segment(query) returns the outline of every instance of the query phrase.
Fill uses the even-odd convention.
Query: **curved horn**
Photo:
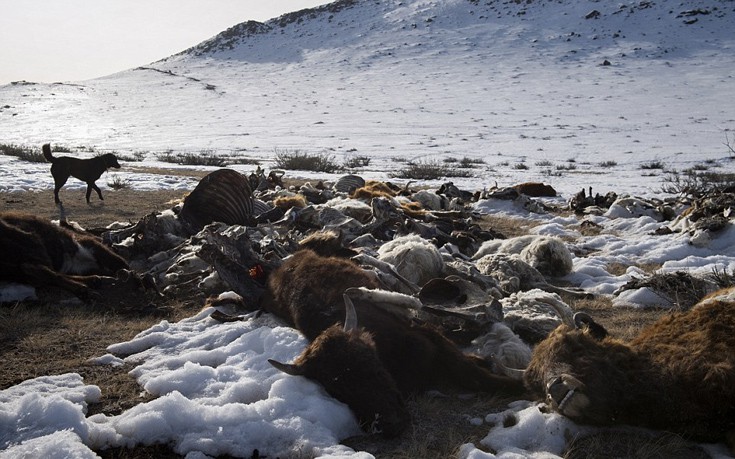
[[[358,326],[357,318],[357,314],[353,302],[346,293],[343,296],[345,304],[345,314],[344,331],[347,333],[353,333],[357,332]]]
[[[582,312],[578,312],[573,315],[573,320],[576,327],[580,329],[587,327],[592,323],[594,323],[594,321],[590,315],[586,313]]]
[[[576,328],[576,324],[572,315],[567,305],[561,302],[551,300],[547,298],[542,301],[545,304],[552,307],[563,323],[573,328]]]
[[[133,271],[122,268],[116,272],[116,277],[117,279],[122,281],[123,282],[128,282],[133,275]]]
[[[493,363],[502,373],[511,378],[517,380],[523,380],[526,370],[522,369],[511,368],[506,366],[497,355],[491,353],[491,359]]]
[[[303,376],[304,372],[303,368],[294,364],[286,364],[272,359],[268,359],[268,361],[272,366],[281,371],[287,374],[294,376]]]
[[[585,330],[594,338],[598,340],[604,339],[608,334],[607,330],[601,325],[594,321],[594,320],[589,314],[582,312],[578,312],[573,315],[573,319],[576,329]]]

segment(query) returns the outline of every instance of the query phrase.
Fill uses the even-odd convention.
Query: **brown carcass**
[[[735,448],[735,287],[709,295],[687,312],[673,314],[644,329],[631,341],[625,342],[609,337],[605,329],[585,314],[577,313],[573,319],[577,326],[562,324],[535,348],[530,364],[524,376],[528,389],[544,398],[552,409],[580,423],[598,425],[624,424],[669,431],[697,441],[727,441],[731,449]]]
[[[281,370],[317,381],[334,397],[350,406],[364,429],[390,436],[399,435],[408,425],[409,417],[404,400],[405,395],[433,388],[445,387],[510,394],[524,391],[522,384],[515,380],[494,374],[480,358],[463,354],[455,345],[433,327],[412,322],[405,314],[395,314],[383,299],[396,294],[378,290],[375,278],[348,259],[319,255],[309,248],[298,251],[269,276],[267,293],[262,303],[264,309],[277,315],[302,332],[311,343],[293,364],[272,363]],[[354,307],[359,326],[344,318]]]
[[[90,294],[90,289],[104,282],[103,276],[108,277],[116,275],[122,270],[129,274],[130,268],[125,260],[99,241],[96,237],[77,233],[32,215],[12,212],[1,212],[0,217],[0,279],[8,281],[23,283],[38,287],[59,287],[85,299]]]

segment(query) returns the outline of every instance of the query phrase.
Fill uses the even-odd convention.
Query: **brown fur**
[[[268,288],[263,305],[264,309],[278,315],[303,333],[312,343],[297,361],[300,366],[312,365],[311,360],[319,356],[319,362],[341,362],[360,361],[361,372],[377,375],[387,372],[388,377],[360,377],[348,385],[334,382],[344,379],[347,371],[355,371],[356,364],[345,370],[343,365],[312,364],[318,368],[309,372],[311,377],[321,383],[328,392],[351,407],[364,427],[373,425],[377,415],[381,420],[379,429],[389,435],[396,435],[405,428],[407,416],[402,399],[395,396],[395,387],[403,394],[439,387],[448,387],[495,392],[519,392],[523,389],[519,383],[493,374],[476,358],[464,355],[457,347],[435,329],[424,325],[418,325],[367,302],[355,301],[358,322],[371,339],[365,335],[353,346],[348,344],[351,340],[338,335],[346,333],[329,328],[344,321],[345,313],[343,294],[350,287],[378,288],[377,281],[351,261],[334,257],[323,257],[306,248],[297,252],[269,277]],[[368,359],[365,347],[373,349],[373,357]],[[341,345],[327,347],[333,340],[339,340]]]
[[[103,200],[101,191],[95,182],[110,167],[117,168],[121,167],[115,155],[110,153],[88,159],[80,159],[66,156],[54,157],[49,144],[44,144],[42,148],[43,154],[46,160],[52,163],[51,168],[51,173],[54,179],[54,198],[56,203],[60,205],[59,192],[70,176],[74,177],[87,183],[86,198],[87,203],[89,203],[92,190],[96,191],[100,200]]]
[[[556,197],[557,193],[555,189],[551,186],[543,183],[537,182],[526,182],[520,184],[514,185],[512,188],[525,195],[532,197]]]
[[[309,249],[313,251],[317,254],[324,257],[336,256],[342,258],[351,258],[359,253],[343,246],[340,235],[334,231],[319,231],[311,234],[299,242],[299,247],[303,249]]]
[[[29,284],[38,287],[56,286],[71,292],[78,296],[85,297],[89,293],[89,289],[101,281],[100,276],[113,276],[121,269],[130,270],[127,262],[94,237],[77,234],[34,216],[20,213],[2,212],[0,218],[0,279]],[[81,267],[69,262],[79,255],[82,248],[87,249],[93,258],[85,261],[89,264]]]
[[[414,218],[422,218],[426,216],[427,212],[419,203],[413,202],[409,202],[407,203],[402,203],[401,206],[402,211],[408,216]]]
[[[553,408],[579,422],[599,425],[626,424],[670,431],[698,441],[723,441],[728,436],[735,438],[735,315],[734,288],[708,297],[686,313],[675,313],[642,330],[636,338],[627,343],[608,337],[604,328],[588,319],[581,331],[562,324],[536,347],[525,378],[527,386],[535,393],[546,397]],[[570,387],[576,389],[560,410],[558,403]]]
[[[399,193],[393,188],[384,182],[372,181],[367,181],[364,186],[355,190],[351,197],[355,199],[370,201],[375,197],[386,197],[390,198],[394,197]]]
[[[285,211],[286,210],[296,207],[297,208],[303,208],[307,206],[307,203],[305,197],[301,195],[297,195],[293,196],[282,196],[275,199],[273,203],[277,207]]]

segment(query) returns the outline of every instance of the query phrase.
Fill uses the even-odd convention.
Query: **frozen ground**
[[[540,180],[554,185],[564,201],[582,188],[659,198],[664,172],[641,167],[656,162],[678,171],[696,166],[717,172],[733,172],[732,154],[723,143],[735,143],[733,101],[735,6],[732,1],[622,2],[570,1],[525,3],[472,1],[386,0],[285,18],[231,30],[183,54],[101,79],[50,85],[22,83],[0,87],[0,142],[40,147],[45,142],[100,151],[143,152],[142,163],[125,163],[116,175],[138,189],[193,188],[196,182],[131,172],[131,166],[156,166],[160,152],[218,154],[256,159],[269,170],[275,151],[327,152],[340,161],[357,156],[370,156],[370,166],[356,171],[367,178],[386,178],[406,162],[469,158],[485,162],[476,167],[472,178],[452,180],[469,190]],[[145,390],[161,397],[116,416],[84,416],[84,405],[99,397],[99,389],[70,374],[28,381],[0,394],[0,457],[95,457],[89,448],[166,442],[190,458],[265,450],[269,456],[292,455],[371,457],[338,445],[339,439],[358,432],[349,411],[308,381],[279,374],[264,362],[268,357],[288,361],[305,345],[299,334],[262,319],[220,325],[203,313],[177,323],[161,323],[127,343],[112,344],[100,364],[117,364],[123,358],[138,365],[133,372]],[[633,266],[623,274],[610,274],[606,268],[616,261],[626,266],[655,263],[665,272],[682,270],[697,274],[735,267],[735,232],[731,224],[710,242],[693,244],[686,231],[658,237],[650,233],[664,225],[654,215],[627,214],[621,207],[591,220],[603,227],[599,236],[582,237],[576,219],[534,214],[487,200],[477,204],[478,211],[516,215],[537,220],[534,233],[564,235],[579,255],[567,280],[598,294],[609,294],[641,272]],[[499,452],[494,456],[466,444],[463,457],[557,457],[564,447],[564,429],[577,429],[566,420],[520,403],[511,407],[521,421],[511,429],[493,428],[496,415],[469,421],[488,425],[486,444]],[[48,189],[52,186],[47,164],[31,164],[0,155],[0,190]],[[615,297],[616,304],[643,306],[666,302],[646,288]],[[289,171],[289,176],[310,177],[307,172]],[[725,456],[723,449],[713,446],[713,454]],[[232,166],[248,173],[253,166]],[[70,179],[70,189],[84,186]]]

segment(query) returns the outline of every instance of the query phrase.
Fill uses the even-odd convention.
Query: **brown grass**
[[[87,383],[100,386],[102,399],[89,407],[89,414],[104,413],[110,415],[118,414],[145,400],[139,396],[143,389],[126,373],[132,369],[126,366],[114,367],[91,364],[88,359],[106,354],[107,345],[132,339],[137,334],[164,319],[174,321],[190,316],[204,305],[201,298],[153,298],[119,292],[93,304],[84,304],[59,291],[50,290],[43,292],[41,301],[0,306],[0,360],[2,364],[0,375],[0,390],[33,377],[78,372]],[[376,457],[393,459],[454,457],[460,444],[471,442],[476,444],[487,435],[489,425],[476,426],[469,422],[471,417],[483,418],[486,414],[506,409],[509,401],[481,394],[465,397],[455,393],[448,393],[442,396],[423,395],[412,398],[408,403],[414,419],[411,428],[401,438],[390,440],[368,435],[347,439],[344,443],[351,447],[373,453]],[[135,221],[152,212],[171,208],[174,202],[183,198],[185,193],[167,190],[147,192],[128,189],[112,190],[104,190],[105,200],[86,205],[83,191],[65,190],[62,195],[69,220],[88,228],[101,228],[115,221]],[[627,338],[642,326],[655,320],[662,315],[662,311],[615,308],[606,300],[568,300],[574,309],[589,312],[616,336]],[[53,193],[48,190],[40,192],[0,192],[0,209],[28,211],[45,218],[58,219],[58,211],[53,202]],[[97,452],[103,457],[119,459],[179,457],[164,444],[130,449],[115,449]],[[487,217],[482,224],[509,237],[526,234],[536,223],[518,219]]]

